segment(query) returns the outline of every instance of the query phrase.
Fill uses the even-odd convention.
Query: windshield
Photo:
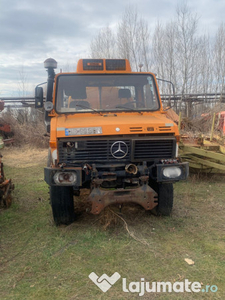
[[[89,112],[94,111],[102,112],[111,111],[113,112],[118,111],[153,111],[159,109],[159,101],[157,95],[153,77],[149,74],[121,75],[80,75],[71,74],[62,75],[64,74],[58,76],[57,80],[56,103],[56,111],[59,113]]]

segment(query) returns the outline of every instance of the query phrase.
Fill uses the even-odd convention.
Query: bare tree
[[[91,53],[91,57],[94,58],[108,58],[108,59],[112,58],[116,58],[117,54],[116,38],[113,32],[108,25],[107,27],[103,28],[98,34],[92,41],[90,47]]]
[[[177,70],[177,60],[176,49],[177,27],[176,23],[172,21],[164,27],[159,23],[156,26],[153,38],[153,52],[154,66],[154,70],[159,78],[165,79],[173,82],[176,89],[177,87],[177,78],[176,74]],[[171,93],[171,85],[165,84],[160,84],[162,94],[163,93]]]
[[[115,33],[111,30],[109,26],[106,27],[101,30],[96,37],[94,37],[90,45],[91,55],[92,58],[125,58],[129,60],[131,64],[133,70],[139,71],[140,62],[144,65],[142,70],[149,71],[151,63],[150,36],[148,24],[144,19],[140,17],[135,6],[128,6],[123,15],[122,20],[118,24]]]
[[[94,58],[104,57],[109,58],[127,58],[130,62],[133,70],[138,71],[140,62],[144,64],[143,71],[151,71],[157,74],[159,78],[165,79],[173,82],[175,87],[175,93],[182,95],[178,108],[185,111],[188,116],[199,113],[200,108],[208,105],[207,102],[197,108],[193,108],[194,106],[192,102],[182,103],[182,97],[187,94],[202,93],[222,93],[225,89],[225,25],[221,23],[215,38],[215,43],[209,36],[199,33],[199,17],[188,7],[187,3],[183,2],[177,8],[175,17],[167,23],[163,25],[158,22],[155,27],[153,34],[150,33],[147,21],[140,17],[136,6],[128,6],[125,11],[114,32],[108,27],[102,29],[96,37],[92,40],[91,47],[91,56]],[[159,83],[160,89],[163,94],[172,93],[171,86]]]
[[[177,58],[179,61],[179,69],[182,81],[181,85],[181,92],[182,94],[190,92],[192,89],[193,83],[194,69],[196,62],[198,47],[199,43],[198,42],[197,34],[198,22],[198,17],[192,13],[186,4],[183,4],[177,8],[177,25],[178,25],[176,46],[177,52]]]
[[[136,6],[128,6],[123,15],[122,20],[118,23],[117,40],[118,50],[119,56],[123,58],[127,58],[130,62],[134,70],[139,71],[139,64],[143,62],[145,70],[149,70],[150,64],[149,46],[150,42],[150,35],[148,25],[144,19],[139,16]]]
[[[152,54],[150,45],[151,43],[151,38],[147,21],[143,20],[145,19],[140,19],[139,26],[140,44],[140,52],[139,63],[143,63],[143,70],[146,71],[150,71],[152,66],[153,61],[152,58]]]
[[[132,64],[134,64],[136,70],[138,70],[138,58],[137,58],[139,50],[139,44],[137,38],[137,27],[138,17],[136,7],[134,10],[130,5],[127,10],[124,13],[121,21],[119,22],[117,36],[118,49],[120,57],[128,59],[131,63]]]
[[[155,29],[153,40],[154,63],[156,71],[159,77],[166,79],[173,82],[175,86],[175,92],[183,95],[189,93],[193,92],[197,85],[199,77],[200,71],[198,58],[199,58],[202,43],[200,43],[201,39],[197,34],[198,24],[198,18],[188,7],[185,3],[177,7],[177,13],[176,17],[173,21],[167,22],[163,27],[159,22]],[[191,103],[186,106],[188,115],[190,115]],[[168,92],[168,89],[163,84],[162,89],[162,93]],[[181,110],[182,101],[180,103],[180,108]],[[169,90],[170,94],[171,90]]]
[[[19,72],[18,79],[18,88],[19,96],[21,97],[25,97],[28,89],[28,86],[27,75],[24,70],[24,66],[22,64],[21,69]]]
[[[215,88],[216,92],[224,92],[225,86],[225,25],[223,22],[218,29],[216,36],[215,41],[213,52],[214,71],[215,83]]]
[[[34,123],[38,122],[40,118],[40,111],[32,107],[28,107],[20,105],[18,105],[16,109],[15,106],[11,111],[11,112],[17,120],[19,124]],[[30,94],[29,90],[30,90],[29,86],[27,73],[25,72],[24,67],[22,64],[18,77],[18,93],[19,97],[25,97],[29,95]]]
[[[74,64],[71,65],[71,62],[67,61],[66,64],[63,65],[61,70],[64,72],[74,72],[76,69],[76,65]]]

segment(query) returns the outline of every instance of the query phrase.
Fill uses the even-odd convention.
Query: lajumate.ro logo
[[[137,282],[130,282],[128,283],[126,278],[122,278],[122,291],[126,293],[136,293],[140,296],[142,296],[146,293],[156,293],[165,292],[169,293],[173,292],[178,293],[185,293],[183,292],[192,293],[200,293],[198,292],[206,293],[210,292],[214,293],[218,291],[218,287],[215,285],[207,285],[203,288],[201,283],[196,281],[192,282],[185,278],[184,281],[174,282],[175,283],[167,282],[151,282],[147,281],[143,278]],[[89,273],[89,277],[95,285],[97,285],[102,292],[106,292],[122,277],[117,271],[110,277],[105,274],[99,277],[95,272]]]

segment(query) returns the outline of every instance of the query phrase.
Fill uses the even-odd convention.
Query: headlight
[[[182,173],[181,168],[177,167],[166,167],[168,168],[164,168],[163,171],[163,176],[168,177],[166,178],[170,178],[172,179],[180,177]]]
[[[72,185],[76,183],[77,179],[77,176],[75,172],[56,172],[53,178],[55,183],[58,184]]]
[[[57,150],[55,149],[52,153],[52,158],[53,160],[57,160],[58,153],[57,155]]]

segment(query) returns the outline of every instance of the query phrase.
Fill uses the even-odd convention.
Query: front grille
[[[62,163],[92,163],[121,162],[132,161],[136,162],[149,161],[153,161],[159,159],[173,158],[175,155],[175,149],[176,141],[174,137],[154,138],[150,138],[120,139],[117,136],[117,139],[108,139],[104,138],[100,139],[75,139],[71,138],[67,139],[59,139],[58,144],[59,162]]]
[[[169,140],[163,139],[161,140],[135,140],[134,143],[134,160],[146,160],[163,159],[172,158],[173,156],[174,144],[174,140]]]
[[[131,147],[130,144],[130,140],[125,140],[121,141],[121,155],[118,154],[118,159],[114,157],[111,152],[111,148],[113,144],[120,140],[78,140],[74,143],[74,147],[68,147],[68,142],[60,140],[59,143],[59,161],[62,162],[104,162],[113,160],[120,161],[126,161],[130,159],[130,151]],[[124,142],[127,146],[126,150],[123,145]],[[123,152],[127,153],[123,159]]]

